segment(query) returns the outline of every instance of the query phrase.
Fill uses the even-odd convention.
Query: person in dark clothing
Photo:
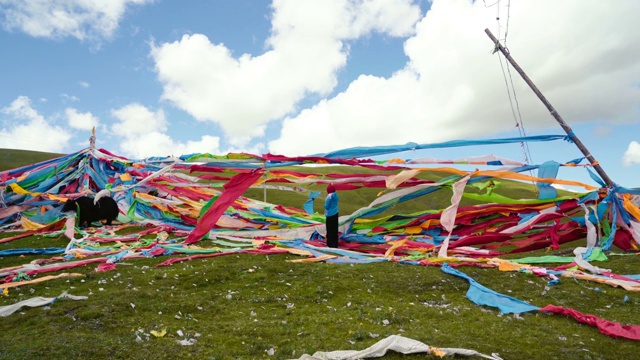
[[[333,248],[338,248],[338,217],[339,219],[338,202],[339,200],[338,195],[335,191],[335,188],[333,184],[329,184],[327,187],[327,195],[324,206],[325,211],[326,223],[326,243],[328,247]]]

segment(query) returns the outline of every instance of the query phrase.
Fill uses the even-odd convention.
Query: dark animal
[[[114,199],[107,197],[101,197],[95,205],[94,202],[94,198],[83,196],[73,200],[66,200],[61,212],[74,211],[78,212],[79,221],[78,225],[82,227],[85,222],[88,228],[92,222],[103,220],[106,220],[106,225],[111,225],[112,221],[117,218],[119,212],[117,204]]]

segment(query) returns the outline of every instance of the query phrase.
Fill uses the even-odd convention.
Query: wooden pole
[[[547,108],[551,114],[556,120],[574,143],[592,165],[595,171],[598,173],[608,186],[612,186],[614,183],[580,140],[573,132],[571,128],[562,118],[555,109],[521,68],[510,55],[508,50],[506,50],[487,28],[485,32],[496,46],[496,51],[499,50],[530,87]]]

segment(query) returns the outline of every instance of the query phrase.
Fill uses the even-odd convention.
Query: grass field
[[[66,291],[74,295],[88,295],[87,301],[60,300],[46,307],[25,308],[1,320],[3,324],[0,336],[0,357],[8,359],[43,359],[58,358],[81,359],[255,359],[259,358],[286,359],[316,352],[344,349],[363,349],[388,335],[399,334],[432,346],[473,349],[486,354],[497,353],[504,359],[631,359],[639,357],[640,343],[603,336],[597,329],[560,316],[533,312],[518,316],[502,315],[494,308],[477,306],[465,297],[469,284],[434,267],[422,267],[389,262],[364,265],[340,265],[321,263],[294,263],[287,260],[300,259],[292,255],[267,255],[232,254],[224,256],[184,262],[164,267],[155,267],[168,257],[132,259],[119,263],[114,271],[96,272],[96,265],[67,270],[83,276],[56,280],[10,289],[7,296],[0,296],[0,307],[37,296],[54,297]],[[524,273],[510,273],[472,267],[457,268],[492,290],[541,306],[554,304],[622,323],[640,324],[637,313],[640,296],[618,288],[565,278],[558,285],[548,286],[547,279]],[[621,274],[640,274],[640,264],[637,255],[609,255],[609,261],[595,264]],[[0,244],[0,249],[63,247],[68,244],[64,239],[34,236]],[[375,193],[341,193],[341,213],[366,205],[375,197]],[[0,257],[0,268],[15,266],[51,256],[25,255]],[[269,202],[301,204],[291,195],[268,191]],[[396,212],[413,211],[428,201],[435,209],[446,206],[442,199],[422,200]],[[566,252],[575,246],[585,246],[582,240],[564,246],[560,251],[527,253],[520,257]],[[414,358],[438,358],[433,355],[403,355],[391,353],[385,359]],[[255,189],[245,194],[262,200],[262,190]],[[209,239],[197,243],[205,248],[215,246]],[[531,188],[513,186],[510,191],[521,193]],[[167,330],[165,336],[157,337],[151,331]],[[34,161],[13,157],[16,163]],[[5,232],[0,238],[15,235]]]

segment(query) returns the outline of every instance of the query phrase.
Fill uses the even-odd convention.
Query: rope
[[[505,67],[503,63],[502,57],[499,57],[500,64],[504,79],[510,106],[515,123],[521,137],[526,137],[526,132],[522,118],[516,91],[513,82],[513,78],[509,66],[506,67],[506,75],[505,72]],[[501,34],[500,13],[500,0],[488,6],[487,6],[485,1],[485,7],[491,7],[496,5],[497,13],[496,17],[497,25],[497,39],[500,39]],[[528,143],[524,142],[520,143],[523,152],[524,162],[528,164],[532,163],[532,158]],[[503,42],[504,42],[503,48],[508,52],[507,44],[507,40],[510,16],[510,0],[508,0],[506,7],[507,7],[507,18]],[[497,41],[494,53],[497,51],[498,45]]]

